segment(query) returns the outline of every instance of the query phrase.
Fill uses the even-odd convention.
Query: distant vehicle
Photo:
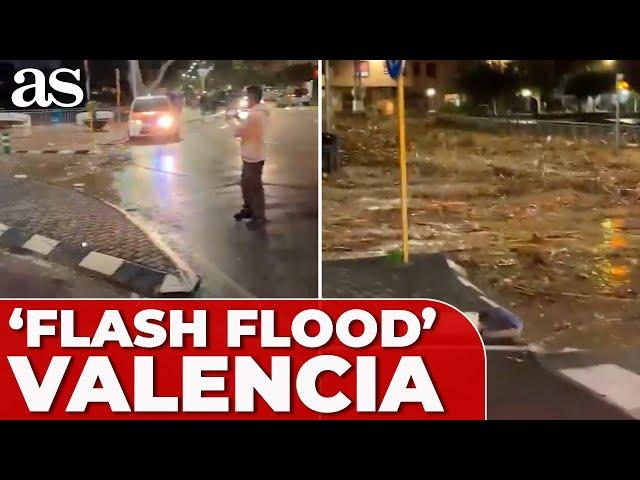
[[[278,106],[283,107],[295,106],[310,105],[311,100],[311,96],[307,89],[299,87],[287,89],[283,95],[278,98]]]
[[[281,95],[281,92],[273,88],[267,88],[263,90],[263,100],[266,102],[275,102],[278,100],[279,92]]]
[[[204,110],[214,112],[219,109],[226,108],[228,97],[227,93],[223,90],[217,90],[209,93],[206,93],[201,101],[205,102],[204,103]]]
[[[237,116],[248,108],[248,98],[245,91],[232,91],[227,94],[226,111],[226,117],[232,117]]]
[[[131,106],[129,120],[129,138],[142,137],[161,137],[175,141],[179,141],[180,135],[180,112],[172,103],[169,97],[164,95],[136,97],[133,101]]]

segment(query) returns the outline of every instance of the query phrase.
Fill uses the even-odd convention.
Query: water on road
[[[264,172],[268,224],[264,232],[249,232],[243,223],[236,222],[232,216],[242,205],[239,182],[241,166],[238,140],[233,138],[233,125],[220,117],[186,123],[182,130],[182,142],[163,144],[145,142],[132,145],[130,159],[120,168],[105,170],[72,180],[82,182],[87,192],[109,201],[124,211],[160,242],[191,266],[194,272],[203,278],[198,294],[203,297],[315,297],[317,293],[317,144],[317,108],[285,110],[272,109],[267,140],[267,157]]]

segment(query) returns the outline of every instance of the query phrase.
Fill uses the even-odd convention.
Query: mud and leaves
[[[548,137],[502,136],[443,128],[416,117],[407,119],[410,241],[410,252],[447,252],[466,268],[473,282],[525,319],[525,339],[554,346],[599,346],[640,344],[640,160],[639,149],[624,149],[616,154],[607,144]],[[335,123],[345,152],[345,167],[323,179],[323,258],[328,259],[390,254],[401,249],[400,189],[395,120],[391,117],[342,117]]]

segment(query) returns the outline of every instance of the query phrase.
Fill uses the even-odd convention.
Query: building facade
[[[395,99],[396,82],[387,73],[385,60],[333,60],[329,62],[331,66],[331,84],[334,110],[338,111],[350,108],[353,97],[352,89],[359,83],[364,87],[364,101],[366,107],[377,107],[381,102]],[[458,71],[458,60],[407,60],[405,66],[405,86],[407,102],[410,105],[424,106],[429,110],[437,110],[447,101],[455,103],[460,101],[455,82]]]

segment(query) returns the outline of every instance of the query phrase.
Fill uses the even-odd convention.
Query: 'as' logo
[[[64,103],[57,100],[52,92],[47,94],[46,90],[47,86],[47,80],[43,72],[37,69],[31,68],[27,68],[17,72],[14,76],[14,81],[18,84],[24,84],[27,80],[26,73],[33,75],[33,82],[16,89],[12,95],[12,101],[15,106],[21,108],[26,108],[31,106],[35,103],[42,108],[47,108],[53,103],[60,107],[74,107],[82,103],[84,97],[84,93],[81,87],[76,84],[58,79],[58,75],[62,73],[72,75],[76,81],[80,82],[80,69],[73,70],[65,68],[61,68],[54,71],[50,74],[48,81],[51,88],[57,92],[70,95],[75,97],[74,101],[70,103]],[[34,90],[34,97],[29,101],[25,101],[25,93],[30,90]]]

